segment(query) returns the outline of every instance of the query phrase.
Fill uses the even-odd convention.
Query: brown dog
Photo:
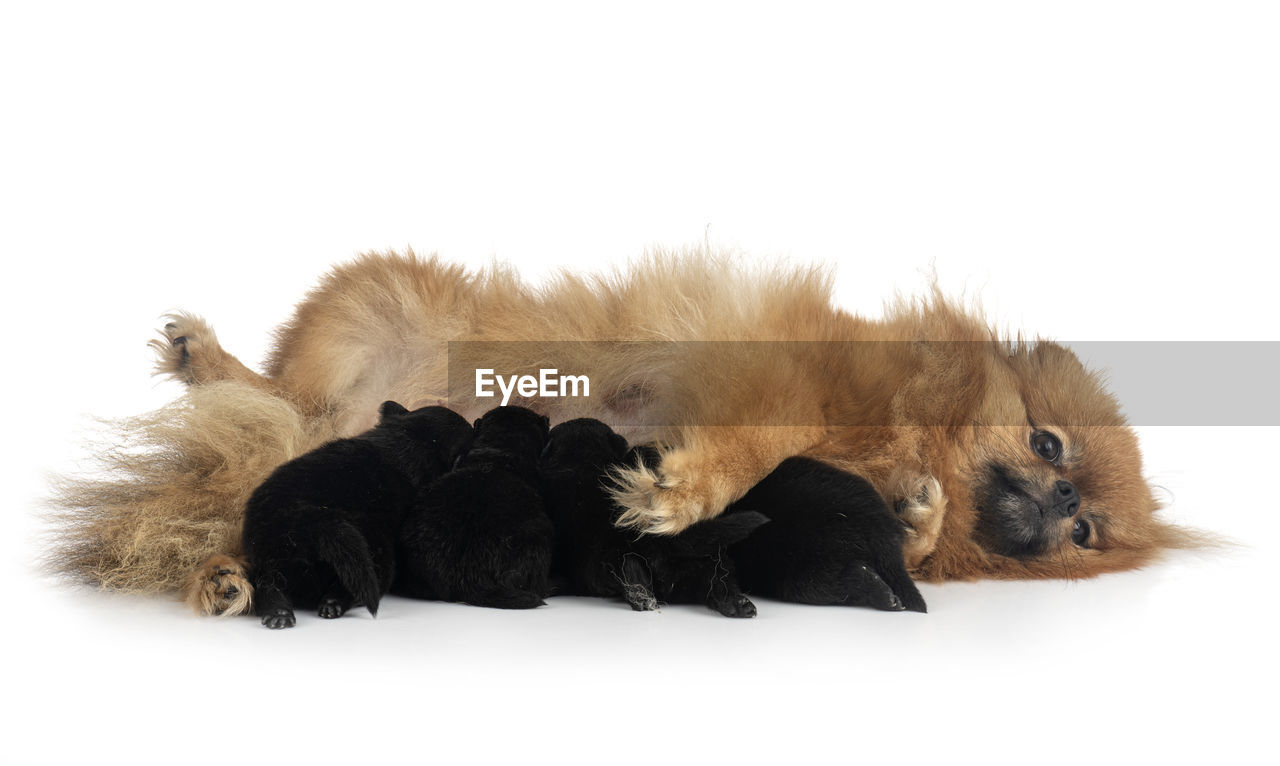
[[[820,269],[751,272],[725,258],[692,253],[653,255],[623,274],[593,278],[564,274],[538,290],[501,268],[476,272],[413,255],[369,254],[329,274],[280,329],[265,375],[258,375],[222,349],[207,324],[191,315],[174,316],[159,342],[160,371],[187,382],[195,392],[217,390],[263,407],[287,405],[287,430],[303,443],[358,433],[374,423],[379,403],[391,399],[415,406],[444,402],[471,418],[494,405],[469,384],[478,370],[534,375],[549,365],[590,379],[590,395],[538,398],[518,389],[508,403],[532,405],[555,421],[595,416],[635,440],[657,440],[665,446],[656,472],[639,467],[622,474],[616,496],[627,510],[620,522],[650,533],[671,533],[719,513],[789,456],[810,456],[868,478],[912,528],[904,552],[916,576],[924,579],[1082,577],[1139,566],[1166,548],[1194,544],[1196,536],[1156,519],[1157,503],[1144,479],[1137,441],[1102,384],[1067,350],[1051,343],[1002,342],[986,325],[939,296],[895,305],[883,322],[862,319],[831,306],[829,277]],[[212,455],[175,454],[187,472],[142,512],[127,498],[104,503],[99,485],[73,485],[62,498],[67,507],[95,509],[70,534],[76,552],[69,565],[104,580],[97,571],[127,572],[139,551],[121,549],[124,532],[138,542],[138,516],[179,522],[190,505],[208,506],[189,471],[227,471]],[[231,403],[180,412],[161,425],[182,440],[216,441],[215,436],[188,432],[223,420],[241,430],[277,432],[284,421],[246,422]],[[223,544],[207,531],[171,560],[189,562],[195,554],[231,553],[242,503],[220,495]],[[248,491],[283,455],[267,444],[236,479]],[[126,587],[157,588],[182,577],[189,568],[140,582],[116,577]],[[212,585],[196,604],[220,603]]]

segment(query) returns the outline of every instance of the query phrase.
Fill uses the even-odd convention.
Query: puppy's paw
[[[752,618],[757,616],[757,608],[749,598],[742,594],[738,595],[708,604],[712,609],[725,616],[736,618]]]
[[[656,470],[640,462],[632,467],[614,470],[611,474],[613,499],[623,510],[616,522],[617,526],[633,528],[643,533],[662,534],[677,534],[696,522],[716,515],[726,506],[732,496],[725,478],[700,467],[701,460],[696,454],[686,450],[677,450],[664,455]]]
[[[634,611],[659,611],[659,604],[652,588],[652,577],[647,560],[637,552],[627,552],[623,557],[618,571],[608,564],[603,565],[604,570],[617,581],[621,594]]]
[[[904,560],[908,569],[914,569],[933,551],[941,531],[947,503],[941,484],[936,478],[927,474],[901,472],[891,478],[893,509],[906,528],[907,534],[903,549]]]
[[[231,616],[248,613],[252,610],[253,598],[253,589],[250,583],[245,562],[232,556],[219,554],[212,556],[191,573],[184,589],[185,601],[199,615]]]
[[[335,619],[340,617],[345,613],[346,608],[338,599],[332,598],[326,598],[319,604],[317,613],[319,617],[326,619]]]
[[[273,609],[262,617],[262,624],[269,629],[282,629],[295,627],[296,619],[293,611],[287,608],[282,607]]]
[[[904,611],[906,607],[885,581],[870,567],[862,563],[855,563],[850,567],[846,578],[850,583],[850,595],[846,603],[852,606],[866,606],[885,611]]]
[[[197,384],[205,378],[205,369],[219,354],[221,349],[211,327],[202,318],[182,312],[165,316],[168,321],[160,332],[162,338],[149,342],[157,355],[155,373],[167,375],[188,384]]]
[[[634,611],[659,611],[659,604],[653,592],[646,586],[639,584],[624,584],[624,597]]]

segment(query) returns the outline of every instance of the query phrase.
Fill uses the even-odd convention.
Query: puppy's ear
[[[616,456],[617,455],[622,455],[626,453],[628,449],[628,445],[626,439],[617,433],[611,433],[610,438],[610,444]]]
[[[380,408],[380,422],[385,422],[405,415],[409,412],[405,407],[394,401],[385,401]]]

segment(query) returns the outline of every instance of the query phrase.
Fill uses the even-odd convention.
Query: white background
[[[924,2],[770,8],[746,4],[321,4],[33,3],[0,10],[0,249],[8,266],[3,293],[5,439],[3,761],[183,763],[324,760],[475,762],[497,753],[522,762],[855,761],[952,760],[967,752],[998,762],[1263,760],[1274,755],[1276,501],[1274,428],[1142,427],[1148,469],[1175,520],[1231,536],[1241,547],[1088,582],[986,583],[925,587],[928,616],[760,602],[760,618],[736,622],[690,606],[637,615],[617,603],[559,599],[529,614],[389,599],[376,621],[362,611],[331,624],[304,616],[295,630],[269,633],[252,620],[196,620],[172,602],[62,589],[35,575],[37,511],[48,473],[77,467],[89,417],[135,414],[175,398],[178,386],[150,379],[148,341],[167,309],[207,315],[225,345],[253,365],[263,358],[271,329],[326,269],[362,250],[411,246],[477,265],[497,256],[536,278],[557,267],[604,269],[655,245],[711,244],[837,267],[840,304],[874,316],[892,292],[920,293],[933,267],[947,292],[981,298],[993,322],[1068,340],[1275,340],[1280,160],[1280,25],[1274,3]],[[1231,395],[1228,369],[1205,397]]]

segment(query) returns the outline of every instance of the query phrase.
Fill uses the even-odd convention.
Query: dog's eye
[[[1071,535],[1073,542],[1079,546],[1084,547],[1090,533],[1090,525],[1085,521],[1077,519],[1074,524]]]
[[[1036,454],[1047,461],[1054,462],[1061,456],[1061,442],[1056,436],[1049,432],[1045,431],[1035,431],[1031,437],[1031,445]]]

